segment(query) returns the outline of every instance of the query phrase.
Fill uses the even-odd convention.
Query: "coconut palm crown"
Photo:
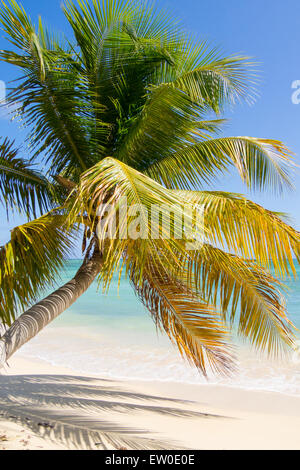
[[[0,341],[0,360],[3,365],[13,353],[74,302],[97,278],[107,290],[113,275],[125,272],[135,291],[160,329],[166,332],[182,354],[204,374],[210,369],[227,373],[233,366],[229,335],[232,325],[257,348],[276,354],[293,344],[293,326],[287,318],[278,278],[295,273],[294,258],[299,261],[300,234],[286,223],[280,214],[267,210],[239,194],[208,190],[219,175],[236,170],[249,188],[279,190],[292,186],[289,173],[294,163],[290,152],[281,141],[249,137],[220,137],[223,107],[242,99],[251,100],[251,62],[247,57],[235,56],[226,57],[188,34],[177,20],[150,5],[118,0],[66,1],[63,10],[74,37],[69,40],[46,30],[40,18],[36,27],[23,8],[13,0],[7,0],[0,9],[0,22],[11,48],[0,52],[1,60],[16,66],[20,73],[9,93],[6,104],[11,105],[17,118],[28,131],[27,145],[17,150],[14,143],[3,136],[0,145],[0,197],[8,212],[20,211],[28,216],[28,222],[12,230],[10,242],[0,248],[0,319],[7,329]],[[165,238],[162,224],[165,214],[155,220],[159,234],[157,238],[142,236],[131,238],[124,235],[128,223],[134,221],[134,214],[129,212],[116,237],[103,237],[105,230],[112,212],[100,213],[98,207],[120,207],[125,198],[128,207],[140,205],[139,220],[150,230],[149,212],[153,206],[172,207],[171,236]],[[59,281],[59,272],[78,237],[82,237],[83,264],[72,280],[41,300],[41,292]],[[176,237],[179,226],[176,214],[183,206],[196,234],[201,230],[205,232],[204,242],[196,249],[188,249],[186,232]],[[194,221],[188,209],[196,206],[204,208],[204,225]],[[271,266],[275,268],[276,278],[270,273]]]

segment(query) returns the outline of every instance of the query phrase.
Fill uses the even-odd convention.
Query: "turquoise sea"
[[[294,395],[300,393],[300,353],[294,352],[287,358],[281,361],[269,359],[263,355],[255,353],[246,342],[241,343],[235,339],[236,346],[237,370],[230,378],[210,377],[208,381],[199,375],[197,371],[181,359],[176,349],[165,336],[158,333],[150,316],[137,298],[128,282],[123,279],[118,293],[117,281],[113,281],[108,294],[102,294],[101,288],[97,290],[96,282],[81,298],[34,339],[23,347],[18,354],[30,358],[39,358],[56,365],[67,367],[84,374],[94,374],[104,377],[120,379],[172,381],[199,384],[220,384],[251,389],[256,389],[281,392]],[[300,266],[298,269],[299,279],[285,282],[289,288],[287,299],[289,317],[300,330]],[[68,260],[62,274],[62,283],[72,278],[80,264],[80,260]]]

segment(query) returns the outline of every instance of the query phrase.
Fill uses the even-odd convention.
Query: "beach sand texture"
[[[54,367],[42,361],[29,361],[18,354],[10,363],[10,367],[0,375],[0,449],[125,449],[300,449],[300,398],[278,393],[245,390],[222,386],[176,384],[165,382],[147,382],[111,380],[81,375],[64,368]]]

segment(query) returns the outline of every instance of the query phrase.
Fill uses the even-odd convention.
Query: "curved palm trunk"
[[[89,287],[101,269],[102,263],[101,255],[98,251],[88,260],[84,262],[74,277],[74,278],[26,311],[16,320],[0,339],[0,367],[2,367],[9,358],[24,344],[32,338],[47,325],[76,301]]]

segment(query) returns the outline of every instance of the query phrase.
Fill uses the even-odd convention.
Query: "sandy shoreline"
[[[84,376],[67,369],[52,366],[45,362],[25,359],[18,355],[10,362],[10,366],[0,376],[0,449],[116,449],[120,448],[137,449],[300,449],[300,398],[272,392],[250,391],[214,385],[192,385],[164,382],[117,381]]]

